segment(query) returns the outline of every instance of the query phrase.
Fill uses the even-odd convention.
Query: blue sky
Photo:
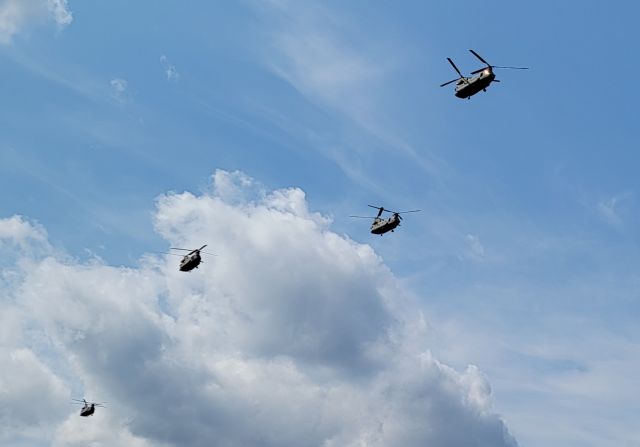
[[[107,265],[137,267],[143,254],[164,251],[169,243],[153,228],[157,197],[171,191],[205,193],[215,170],[241,171],[269,190],[294,187],[304,190],[310,210],[332,218],[331,230],[373,248],[428,317],[431,350],[442,361],[461,371],[473,363],[489,378],[496,408],[521,446],[637,445],[640,435],[631,418],[639,409],[633,398],[633,376],[640,363],[638,317],[638,222],[637,92],[626,79],[639,69],[634,44],[639,41],[636,19],[640,11],[635,2],[401,2],[190,2],[79,2],[48,2],[65,6],[74,20],[57,23],[49,9],[17,19],[0,15],[0,97],[4,98],[0,114],[0,218],[18,214],[45,227],[51,244],[81,262],[98,256]],[[464,73],[481,66],[467,49],[473,48],[494,65],[532,66],[531,71],[499,71],[499,83],[468,101],[454,98],[452,86],[437,87],[456,75],[445,60],[450,56]],[[421,214],[407,216],[399,232],[380,238],[369,235],[367,222],[347,217],[368,212],[367,203],[395,209],[423,209]],[[6,12],[16,2],[0,1]]]

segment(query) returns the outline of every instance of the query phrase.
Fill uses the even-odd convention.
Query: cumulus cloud
[[[67,0],[2,0],[0,3],[0,43],[8,44],[14,36],[23,30],[33,25],[37,25],[49,21],[53,21],[61,28],[67,26],[72,22],[73,18],[68,6]]]
[[[41,225],[29,222],[21,216],[16,215],[5,219],[0,219],[0,242],[11,242],[23,245],[30,241],[44,242],[47,238],[47,234],[45,229]]]
[[[369,246],[360,244],[329,230],[330,219],[310,211],[303,191],[295,187],[270,192],[242,173],[216,172],[208,192],[197,195],[187,192],[165,194],[158,199],[154,226],[171,246],[198,247],[207,242],[218,257],[206,257],[199,269],[189,273],[178,272],[176,258],[144,256],[136,268],[113,267],[96,261],[81,264],[49,255],[33,261],[11,288],[1,310],[21,314],[30,330],[22,343],[29,347],[34,337],[49,347],[36,359],[51,371],[69,370],[57,380],[80,387],[92,398],[109,401],[109,406],[87,420],[68,412],[51,434],[55,445],[86,445],[94,441],[103,445],[227,446],[250,445],[275,446],[315,445],[320,446],[518,446],[492,408],[491,391],[486,378],[473,365],[459,373],[432,357],[427,344],[427,329],[418,307],[405,296],[391,272]],[[45,396],[50,403],[60,396]]]

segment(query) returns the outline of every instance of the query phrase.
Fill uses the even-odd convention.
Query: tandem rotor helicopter
[[[203,262],[200,253],[207,254],[212,256],[216,256],[215,254],[203,252],[201,251],[207,246],[206,244],[198,249],[170,248],[170,250],[177,250],[186,251],[190,252],[185,255],[174,253],[166,253],[175,256],[183,256],[179,266],[179,270],[186,272],[193,270],[194,268],[198,268],[199,264]]]
[[[401,214],[419,212],[422,210],[412,210],[399,212],[388,210],[383,207],[379,207],[368,205],[370,207],[378,210],[377,216],[349,216],[355,218],[363,218],[374,219],[371,226],[371,234],[378,234],[381,236],[389,231],[393,232],[396,227],[400,226],[400,222],[402,219]],[[381,218],[382,212],[388,212],[393,214],[390,218]]]
[[[76,399],[71,399],[77,404],[83,404],[83,408],[82,406],[80,413],[80,416],[87,417],[93,415],[96,407],[104,407],[103,403],[107,403],[106,402],[98,403],[92,403],[88,402],[84,399],[80,400]]]
[[[529,67],[496,66],[490,64],[477,53],[471,49],[469,51],[482,62],[487,66],[471,72],[472,77],[465,77],[450,58],[446,58],[460,77],[447,82],[440,85],[441,88],[456,81],[455,96],[459,98],[465,98],[470,99],[470,97],[481,91],[487,92],[486,90],[492,82],[501,82],[496,78],[493,68],[508,69],[513,69],[522,70],[529,69]]]

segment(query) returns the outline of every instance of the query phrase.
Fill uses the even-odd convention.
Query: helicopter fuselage
[[[181,259],[179,270],[185,272],[190,271],[197,267],[201,262],[201,257],[199,253],[195,252],[196,253],[191,253],[183,257],[182,261]]]
[[[393,230],[400,225],[400,218],[395,215],[387,219],[375,218],[371,226],[371,233],[381,235],[388,232]]]
[[[95,407],[93,404],[89,406],[85,406],[81,409],[80,416],[87,417],[93,415],[95,411]]]
[[[477,93],[486,89],[495,79],[495,73],[488,67],[475,76],[462,78],[457,83],[455,89],[455,96],[459,98],[469,98]]]

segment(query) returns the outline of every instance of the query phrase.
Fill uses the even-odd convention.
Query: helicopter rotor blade
[[[174,250],[189,251],[194,251],[193,249],[189,249],[179,248],[170,247],[170,249]]]
[[[504,66],[491,66],[494,68],[506,69],[510,69],[525,70],[530,69],[530,67],[522,67]]]
[[[376,217],[380,217],[383,212],[388,210],[383,209],[385,208],[383,207],[378,207],[370,205],[367,206],[371,207],[375,209],[378,209],[378,213]]]
[[[207,245],[206,244],[201,247],[202,248],[197,249],[197,251],[200,251],[204,249]]]
[[[458,68],[453,61],[449,58],[447,58],[447,59],[452,66],[459,75],[461,79],[463,76],[459,69]]]
[[[371,219],[375,219],[375,216],[359,216],[351,215],[348,217],[355,218],[362,218]]]
[[[442,87],[443,87],[459,80],[461,78],[457,78],[455,79],[454,79],[450,81],[444,83],[439,86]]]
[[[490,64],[485,60],[477,53],[474,50],[470,49],[469,51],[481,61],[487,65],[487,66],[491,67],[491,64]]]
[[[495,79],[491,82],[502,82],[500,80],[496,79]]]
[[[395,214],[399,214],[397,215],[408,213],[420,212],[423,210],[418,209],[416,210],[411,210],[399,212],[391,211],[392,212]]]

